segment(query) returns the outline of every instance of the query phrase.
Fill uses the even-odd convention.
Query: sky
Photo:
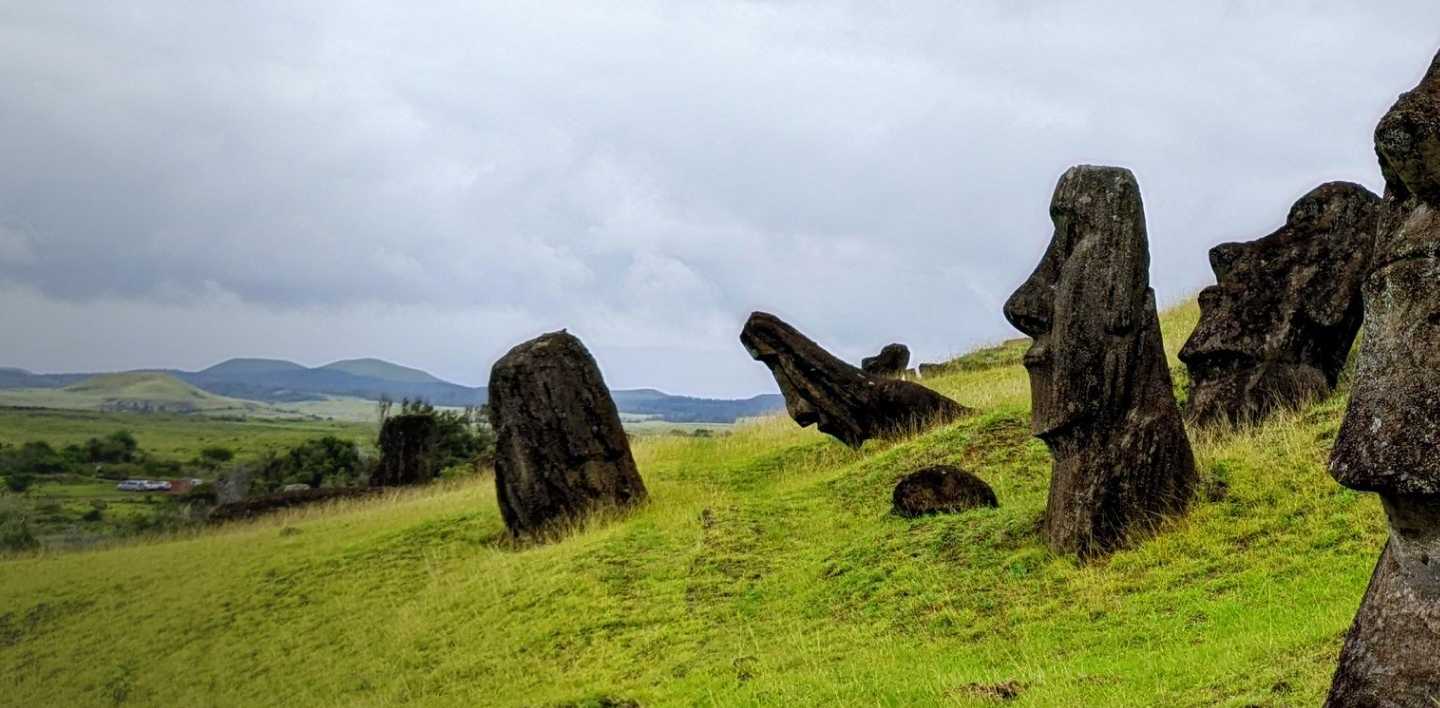
[[[1001,304],[1034,267],[1052,235],[1047,208],[1058,175],[1075,163],[1126,165],[1138,175],[1148,215],[1152,284],[1162,305],[1179,301],[1212,281],[1205,252],[1217,242],[1255,239],[1279,227],[1294,200],[1321,182],[1343,179],[1382,189],[1372,147],[1373,126],[1399,93],[1414,86],[1440,47],[1440,4],[1432,0],[1163,2],[467,2],[96,2],[0,0],[0,364],[44,372],[204,367],[233,356],[275,356],[314,366],[347,357],[378,356],[472,386],[485,384],[491,364],[515,343],[565,327],[589,345],[611,386],[730,397],[776,390],[768,372],[741,349],[737,335],[751,310],[772,311],[851,362],[894,340],[908,344],[920,363],[1019,335],[1001,317]]]

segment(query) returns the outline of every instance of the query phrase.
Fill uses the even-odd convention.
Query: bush
[[[29,511],[16,500],[8,500],[0,499],[0,550],[13,551],[25,551],[37,549],[40,545],[31,528]]]
[[[283,455],[269,455],[262,460],[254,471],[254,492],[262,494],[274,492],[289,484],[306,484],[313,488],[345,486],[355,486],[368,478],[369,466],[362,460],[358,446],[353,442],[330,436],[304,442]]]
[[[5,477],[5,486],[9,491],[17,494],[21,494],[25,492],[32,486],[34,479],[33,475],[21,472],[13,472]]]
[[[91,438],[84,444],[85,462],[96,463],[122,463],[135,462],[139,455],[138,443],[132,434],[127,431],[118,431],[104,438]]]
[[[217,446],[212,446],[202,449],[199,455],[199,460],[201,464],[207,467],[213,468],[230,461],[234,459],[234,452],[228,448]]]
[[[56,475],[72,471],[72,463],[48,444],[44,442],[34,441],[25,443],[18,448],[8,447],[0,451],[0,474]]]

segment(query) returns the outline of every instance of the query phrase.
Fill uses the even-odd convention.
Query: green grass
[[[438,487],[111,550],[11,560],[0,565],[0,694],[15,705],[601,705],[604,699],[633,699],[644,705],[995,705],[1011,694],[1009,705],[1316,705],[1324,695],[1342,634],[1355,611],[1385,534],[1378,502],[1335,485],[1323,467],[1343,409],[1343,395],[1236,434],[1196,436],[1205,489],[1189,516],[1106,560],[1085,565],[1048,553],[1035,529],[1044,508],[1050,457],[1028,433],[1026,377],[1013,358],[991,350],[988,361],[927,382],[982,412],[973,417],[900,442],[868,444],[858,452],[778,418],[742,425],[722,438],[643,436],[634,448],[653,501],[624,518],[593,523],[560,543],[519,549],[506,544],[489,480]],[[960,463],[994,485],[1002,507],[911,521],[887,514],[894,481],[921,464]],[[1165,313],[1165,335],[1172,355],[1196,319],[1193,304]]]
[[[68,444],[80,444],[92,437],[100,437],[122,430],[133,432],[141,449],[159,458],[180,461],[193,460],[205,447],[220,446],[230,448],[242,459],[252,459],[268,451],[282,452],[307,440],[326,435],[333,435],[369,446],[375,439],[375,423],[254,418],[231,419],[179,414],[150,414],[89,411],[0,408],[0,443],[15,445],[30,441],[45,441],[58,448]]]

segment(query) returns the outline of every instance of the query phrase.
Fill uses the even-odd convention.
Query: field
[[[29,441],[44,441],[58,447],[124,430],[134,433],[141,448],[163,459],[190,461],[205,447],[222,446],[232,449],[240,460],[254,458],[266,451],[280,452],[311,438],[331,435],[355,441],[363,446],[373,444],[376,427],[373,416],[369,423],[320,420],[212,417],[188,414],[138,413],[10,408],[0,408],[0,443],[16,445]]]
[[[718,437],[643,436],[634,449],[653,500],[624,518],[596,521],[559,544],[518,548],[505,541],[491,483],[484,478],[109,550],[12,559],[0,567],[0,701],[18,705],[502,705],[507,706],[638,705],[1316,706],[1385,536],[1378,502],[1335,485],[1323,468],[1344,407],[1344,394],[1236,434],[1195,434],[1204,487],[1190,515],[1106,560],[1085,565],[1048,553],[1036,529],[1044,507],[1050,457],[1029,434],[1026,380],[1015,344],[976,353],[959,372],[925,382],[982,411],[977,416],[904,440],[850,449],[779,417],[748,423]],[[1002,507],[909,521],[888,514],[893,482],[921,464],[950,461],[974,471],[995,487]],[[1193,303],[1165,313],[1164,328],[1171,355],[1196,321]]]

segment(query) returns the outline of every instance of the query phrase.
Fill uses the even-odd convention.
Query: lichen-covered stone
[[[563,331],[550,333],[516,346],[493,366],[489,383],[489,413],[496,436],[496,486],[501,515],[512,534],[519,536],[540,534],[606,507],[626,507],[644,500],[647,493],[636,466],[617,409],[596,363],[579,339]]]
[[[1376,129],[1376,149],[1388,185],[1370,273],[1364,284],[1365,316],[1364,335],[1349,403],[1330,461],[1331,476],[1348,488],[1380,494],[1391,533],[1344,645],[1327,703],[1330,707],[1430,706],[1440,702],[1440,524],[1440,287],[1440,139],[1440,59],[1439,55],[1418,87],[1400,98]]]
[[[1380,198],[1354,183],[1334,182],[1317,187],[1294,204],[1282,229],[1252,242],[1219,244],[1210,250],[1210,261],[1218,282],[1199,293],[1200,321],[1179,355],[1189,370],[1191,382],[1186,414],[1199,424],[1257,422],[1278,408],[1294,407],[1329,394],[1336,384],[1362,320],[1363,305],[1360,291],[1374,244]]]
[[[861,360],[861,370],[869,375],[895,377],[904,375],[909,365],[910,351],[904,344],[892,343],[883,347],[876,356],[866,357]]]
[[[1147,532],[1165,517],[1185,511],[1197,480],[1193,457],[1174,397],[1148,275],[1149,257],[1144,212],[1138,185],[1130,172],[1122,168],[1083,166],[1069,169],[1057,184],[1050,211],[1055,228],[1051,243],[1033,274],[1007,301],[1004,312],[1011,324],[1034,340],[1024,358],[1031,382],[1033,433],[1049,446],[1054,463],[1045,521],[1047,540],[1053,550],[1083,557],[1110,552],[1138,532]]]
[[[900,516],[913,517],[938,513],[953,513],[979,507],[998,507],[998,502],[995,493],[987,483],[971,473],[951,465],[939,465],[921,469],[901,479],[892,493],[892,512]]]
[[[921,430],[970,413],[969,409],[919,384],[870,375],[832,355],[788,324],[771,314],[756,311],[750,316],[739,338],[752,357],[770,369],[785,400],[788,413],[802,427],[811,425],[853,447],[859,447],[865,440]]]

